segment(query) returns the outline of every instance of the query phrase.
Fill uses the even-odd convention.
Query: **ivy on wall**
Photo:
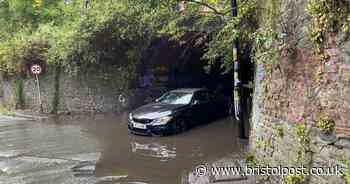
[[[16,78],[14,82],[15,94],[15,104],[16,108],[24,108],[25,103],[24,98],[23,83],[23,79],[21,78],[17,78],[17,80]]]
[[[309,0],[307,5],[306,10],[309,14],[311,16],[312,20],[311,26],[309,31],[311,40],[314,42],[316,53],[320,56],[323,61],[327,60],[330,57],[323,51],[327,46],[327,38],[330,33],[337,33],[341,31],[345,33],[349,33],[350,23],[350,5],[349,1],[343,0]]]
[[[345,161],[346,168],[346,172],[345,172],[344,176],[346,183],[346,184],[350,184],[350,159],[349,159]]]
[[[259,29],[254,33],[255,37],[255,41],[252,56],[255,62],[264,64],[268,72],[270,71],[272,66],[278,62],[279,54],[279,48],[277,47],[279,38],[279,33],[277,28],[278,22],[278,18],[281,13],[280,0],[267,0],[261,7],[264,11],[259,21],[260,23]]]
[[[60,101],[60,92],[59,94],[60,88],[60,83],[61,67],[59,66],[55,66],[54,70],[55,70],[53,86],[54,91],[53,95],[52,104],[52,108],[51,113],[56,114],[58,111],[58,109]]]

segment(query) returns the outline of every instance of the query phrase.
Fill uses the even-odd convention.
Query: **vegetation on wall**
[[[316,53],[320,55],[322,60],[326,60],[330,57],[323,51],[327,46],[327,39],[330,33],[337,33],[340,31],[347,33],[349,32],[350,20],[350,11],[349,2],[345,0],[336,0],[338,1],[330,0],[308,0],[308,3],[306,9],[312,18],[312,24],[310,28],[310,36],[315,45]]]
[[[302,163],[302,164],[306,163],[307,157],[306,159],[306,155],[309,151],[310,138],[308,134],[308,132],[304,124],[300,124],[296,126],[296,130],[297,140],[299,143],[298,156],[296,162],[298,163]]]
[[[330,134],[334,132],[335,128],[335,121],[329,117],[324,114],[319,114],[317,120],[316,125],[320,130],[322,132],[326,134]]]
[[[277,63],[280,56],[279,47],[277,47],[279,40],[280,34],[277,27],[278,23],[278,18],[281,14],[280,9],[281,9],[280,4],[280,0],[268,0],[263,5],[264,13],[259,20],[259,29],[254,33],[255,39],[253,57],[254,62],[265,64],[266,72],[269,72],[273,66]]]
[[[14,116],[16,114],[13,112],[8,108],[2,105],[0,105],[0,115],[10,116]]]
[[[310,160],[308,160],[308,154],[310,154],[310,139],[308,131],[304,124],[300,124],[295,127],[295,129],[296,139],[298,147],[296,150],[297,150],[297,155],[294,165],[299,166],[309,167]],[[308,177],[301,174],[292,174],[288,175],[283,178],[283,183],[286,184],[301,184],[306,183],[307,178]]]
[[[211,0],[196,1],[190,0],[158,0],[152,1],[146,0],[90,1],[42,0],[2,0],[0,4],[0,60],[0,71],[10,78],[24,78],[28,77],[30,65],[35,63],[43,64],[45,73],[50,68],[61,67],[62,72],[72,75],[81,74],[89,67],[95,65],[105,65],[122,69],[121,74],[126,80],[119,84],[121,92],[130,87],[128,80],[135,79],[136,67],[145,56],[151,42],[155,39],[161,37],[170,38],[177,41],[184,48],[182,52],[187,52],[189,47],[204,45],[206,50],[202,60],[209,63],[208,70],[212,64],[219,62],[226,73],[231,70],[234,54],[232,50],[232,44],[235,39],[240,38],[242,48],[248,48],[254,39],[254,33],[257,28],[259,10],[259,4],[257,0],[238,0],[238,16],[234,18],[232,14],[231,1]],[[59,94],[55,92],[54,97],[51,102],[54,112],[59,103]],[[185,9],[179,8],[183,1]],[[58,89],[58,82],[54,87]]]
[[[18,78],[14,81],[15,85],[14,84],[15,91],[14,89],[15,93],[15,104],[16,108],[24,108],[24,97],[23,84],[23,80],[20,78]]]
[[[285,177],[283,183],[286,184],[301,184],[305,183],[305,177],[302,175],[289,175]]]
[[[259,166],[258,165],[258,163],[253,153],[248,153],[247,155],[246,153],[245,160],[248,166],[253,167]]]
[[[59,94],[60,88],[59,90],[60,86],[60,82],[61,68],[60,66],[56,66],[55,69],[55,73],[53,85],[54,85],[54,92],[52,102],[52,108],[51,113],[52,113],[56,114],[58,112],[58,108],[60,101],[60,92]]]
[[[346,169],[346,171],[344,175],[345,180],[346,184],[350,184],[350,159],[349,159],[345,161]]]
[[[283,138],[284,136],[284,130],[282,126],[279,126],[275,128],[277,136],[280,138]]]
[[[255,38],[251,55],[252,61],[263,66],[264,70],[264,79],[262,82],[262,91],[263,93],[262,104],[266,105],[273,101],[273,98],[277,96],[270,93],[271,82],[270,80],[273,70],[277,68],[280,63],[283,51],[286,49],[286,45],[282,41],[282,36],[283,36],[279,27],[280,23],[279,17],[281,16],[281,0],[268,0],[264,3],[259,5],[262,13],[259,13],[259,27],[253,34]]]

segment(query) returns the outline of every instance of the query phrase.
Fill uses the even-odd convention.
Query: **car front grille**
[[[133,118],[133,121],[137,123],[147,124],[152,122],[154,120],[148,119],[141,119]]]

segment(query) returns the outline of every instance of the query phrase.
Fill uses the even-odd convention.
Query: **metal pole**
[[[233,17],[237,17],[238,13],[237,6],[237,1],[235,0],[231,0],[232,15]]]
[[[39,79],[37,74],[35,74],[36,78],[37,87],[38,91],[38,95],[40,108],[40,112],[43,112],[43,109],[41,97],[40,84]]]
[[[242,111],[243,92],[241,83],[242,75],[239,58],[239,40],[240,39],[236,38],[233,44],[233,48],[234,56],[235,56],[233,64],[234,80],[234,96],[235,116],[237,121],[238,119],[239,123],[239,138],[244,139],[248,138],[245,134],[245,130],[244,119]],[[238,13],[238,8],[237,1],[235,0],[231,0],[232,15],[233,17],[237,17]]]

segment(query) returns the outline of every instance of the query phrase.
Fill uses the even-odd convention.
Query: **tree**
[[[0,45],[0,62],[4,67],[0,66],[2,70],[14,69],[17,67],[10,67],[11,63],[24,62],[15,58],[11,50],[15,47],[20,50],[28,50],[33,43],[48,43],[46,57],[48,63],[62,64],[66,67],[80,65],[84,63],[98,63],[109,58],[116,57],[113,49],[121,50],[120,57],[135,62],[141,58],[145,49],[153,38],[161,36],[169,36],[180,41],[184,34],[191,32],[193,36],[192,40],[189,44],[207,44],[207,51],[203,59],[213,63],[218,61],[222,63],[223,67],[228,69],[232,61],[231,43],[239,35],[248,39],[250,34],[244,34],[250,29],[243,29],[237,30],[236,27],[242,27],[246,20],[254,16],[255,0],[249,1],[241,1],[242,12],[236,19],[230,16],[230,5],[228,0],[223,1],[213,0],[186,0],[186,11],[178,11],[180,0],[131,0],[89,1],[89,8],[85,8],[85,1],[47,0],[5,0],[0,3],[0,23],[6,26],[1,26],[0,31],[2,41]],[[24,58],[19,56],[21,52],[17,52],[16,58]],[[106,41],[104,45],[99,44],[102,40]]]

